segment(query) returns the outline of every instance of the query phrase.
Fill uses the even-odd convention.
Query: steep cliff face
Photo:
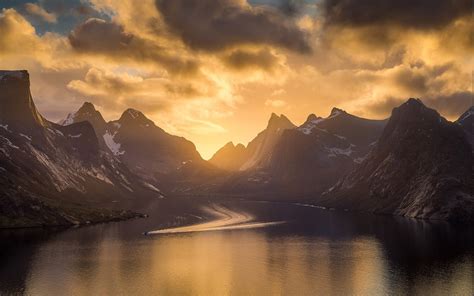
[[[262,168],[268,165],[274,148],[285,130],[297,128],[284,114],[279,116],[274,113],[272,113],[267,125],[266,129],[259,133],[247,146],[247,152],[248,158],[240,168],[243,171],[251,169],[257,169]]]
[[[176,176],[176,172],[186,164],[191,162],[204,164],[204,161],[198,153],[194,144],[184,138],[169,134],[159,127],[151,120],[146,117],[142,112],[132,109],[126,109],[118,120],[106,122],[100,113],[91,103],[85,103],[77,112],[69,114],[65,120],[60,123],[66,127],[81,122],[89,122],[93,126],[98,138],[101,149],[109,153],[121,161],[134,173],[156,186],[165,186],[164,180],[171,180],[166,176],[169,174]]]
[[[341,207],[358,210],[423,218],[457,220],[472,220],[474,216],[474,190],[473,157],[469,143],[461,127],[444,119],[434,110],[427,108],[419,99],[410,99],[405,103],[392,111],[392,115],[380,138],[374,148],[363,162],[316,202],[328,206]]]
[[[472,150],[474,151],[474,106],[471,106],[467,111],[460,116],[460,118],[455,122],[458,124],[463,128],[466,134],[471,145]]]
[[[2,103],[0,118],[0,227],[18,227],[46,225],[60,225],[102,221],[130,216],[127,212],[116,212],[102,208],[128,207],[136,197],[147,195],[159,196],[158,190],[149,187],[147,183],[133,174],[118,160],[101,150],[94,130],[90,123],[82,122],[63,127],[45,120],[37,111],[30,94],[28,73],[24,71],[0,71],[0,99]],[[103,210],[93,209],[97,207]]]

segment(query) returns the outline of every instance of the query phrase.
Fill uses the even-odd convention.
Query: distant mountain
[[[241,143],[234,147],[233,143],[228,143],[223,147],[217,151],[210,161],[214,166],[224,169],[234,171],[243,171],[261,168],[267,166],[269,163],[273,149],[281,136],[285,130],[297,128],[284,114],[279,116],[274,113],[272,113],[266,128],[262,131],[245,147]]]
[[[467,139],[462,129],[458,124],[447,121],[434,110],[427,108],[419,99],[411,99],[392,111],[392,115],[380,138],[373,149],[362,163],[327,192],[317,203],[327,206],[420,218],[455,220],[469,220],[474,218],[474,192],[473,155]]]
[[[362,161],[381,133],[387,120],[368,120],[351,115],[340,109],[334,108],[329,116],[324,118],[311,114],[303,125],[299,127],[287,124],[287,120],[273,115],[269,122],[269,127],[256,138],[252,143],[262,143],[263,135],[272,134],[271,146],[267,144],[264,155],[258,165],[237,173],[226,179],[218,190],[229,194],[242,195],[266,195],[266,198],[273,198],[296,199],[320,194],[335,184],[339,178]],[[276,123],[281,122],[286,128],[282,129]],[[227,150],[231,150],[231,146],[227,146]],[[279,131],[271,133],[267,131]]]
[[[65,125],[85,121],[90,122],[94,128],[103,147],[124,163],[133,172],[155,185],[161,185],[166,186],[162,182],[167,174],[173,174],[186,163],[191,162],[203,163],[204,161],[198,153],[194,144],[184,138],[168,134],[164,130],[157,126],[141,112],[133,109],[127,109],[118,120],[107,122],[104,121],[102,116],[91,103],[86,103],[76,112],[68,115],[66,119],[60,122]]]
[[[89,122],[83,122],[63,127],[48,121],[39,114],[32,99],[29,88],[29,74],[25,71],[0,71],[0,187],[2,191],[0,198],[0,227],[18,227],[48,225],[62,225],[101,221],[133,216],[128,212],[116,212],[97,208],[115,208],[127,205],[139,196],[160,197],[159,191],[155,188],[130,172],[120,161],[101,151],[95,132]]]
[[[455,122],[462,126],[466,134],[471,145],[472,150],[474,151],[474,106],[471,106],[465,113],[461,115],[459,119]]]
[[[272,113],[267,125],[266,129],[261,132],[248,144],[247,149],[248,158],[241,167],[240,170],[246,170],[264,167],[269,164],[273,149],[281,136],[285,130],[297,128],[284,114],[279,116],[274,113]]]
[[[248,158],[248,154],[245,146],[241,144],[234,145],[233,142],[229,142],[215,153],[209,162],[219,168],[230,171],[238,171],[246,161]]]

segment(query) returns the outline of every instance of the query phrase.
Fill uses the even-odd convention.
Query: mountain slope
[[[130,216],[129,212],[117,212],[103,209],[99,210],[95,207],[120,208],[134,202],[131,192],[136,196],[146,195],[159,196],[145,182],[137,178],[122,164],[116,159],[101,151],[93,128],[89,123],[84,122],[62,127],[46,120],[37,111],[29,90],[29,74],[25,71],[0,71],[0,101],[2,106],[0,116],[0,187],[2,191],[0,198],[0,227],[18,227],[48,225],[62,225],[101,221]]]
[[[473,157],[470,146],[463,131],[459,126],[444,119],[434,110],[425,107],[421,101],[416,99],[410,99],[405,103],[393,110],[392,115],[379,140],[374,148],[363,162],[328,192],[318,203],[328,206],[341,207],[358,210],[420,218],[458,220],[471,220],[474,216],[474,190]]]
[[[272,153],[274,147],[285,130],[294,129],[296,126],[283,114],[279,116],[274,113],[273,112],[265,130],[261,132],[248,144],[247,149],[248,158],[241,167],[240,170],[246,170],[264,167],[269,163]]]
[[[474,106],[471,106],[465,113],[461,115],[459,119],[455,122],[458,124],[463,128],[468,138],[471,145],[472,150],[474,151]]]
[[[268,130],[279,131],[274,133],[271,145],[267,145],[264,159],[259,166],[235,173],[223,181],[218,191],[226,194],[256,196],[263,196],[264,198],[299,199],[321,194],[336,183],[338,179],[361,162],[381,133],[386,122],[385,120],[368,120],[351,115],[335,107],[327,118],[318,117],[313,114],[309,115],[305,123],[297,128],[289,128],[282,130],[279,126],[271,127],[279,119],[276,115],[272,115]],[[263,142],[262,132],[254,142]]]
[[[204,163],[204,161],[198,153],[194,144],[184,138],[168,134],[164,130],[157,126],[141,112],[133,109],[127,109],[118,120],[111,121],[106,123],[101,115],[91,103],[85,103],[78,111],[69,115],[66,120],[62,121],[63,124],[68,124],[86,121],[90,122],[93,126],[103,147],[120,160],[134,173],[145,179],[156,186],[166,186],[162,180],[170,180],[164,176],[168,174],[173,174],[185,164],[189,162]]]

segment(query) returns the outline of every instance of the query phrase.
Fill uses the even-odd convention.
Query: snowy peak
[[[20,71],[0,71],[0,122],[10,123],[11,125],[23,130],[46,125],[46,122],[38,112],[32,99],[30,91],[30,86],[29,75],[27,71],[22,70]]]
[[[325,120],[324,118],[316,116],[315,114],[310,114],[304,124],[301,125],[297,130],[307,135],[311,134],[313,129],[321,122]]]

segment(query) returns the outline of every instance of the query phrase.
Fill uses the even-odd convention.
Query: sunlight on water
[[[145,236],[140,232],[157,226],[153,221],[141,220],[68,230],[48,236],[37,243],[27,240],[27,245],[20,242],[11,248],[4,266],[0,266],[0,294],[57,295],[321,295],[471,295],[473,290],[472,236],[453,233],[450,228],[436,227],[423,223],[374,217],[364,219],[317,209],[297,209],[294,214],[303,224],[291,224],[291,216],[287,223],[264,228],[201,232],[174,233]],[[270,205],[262,205],[266,212]],[[256,223],[269,220],[251,220]],[[16,266],[12,271],[8,266]]]

